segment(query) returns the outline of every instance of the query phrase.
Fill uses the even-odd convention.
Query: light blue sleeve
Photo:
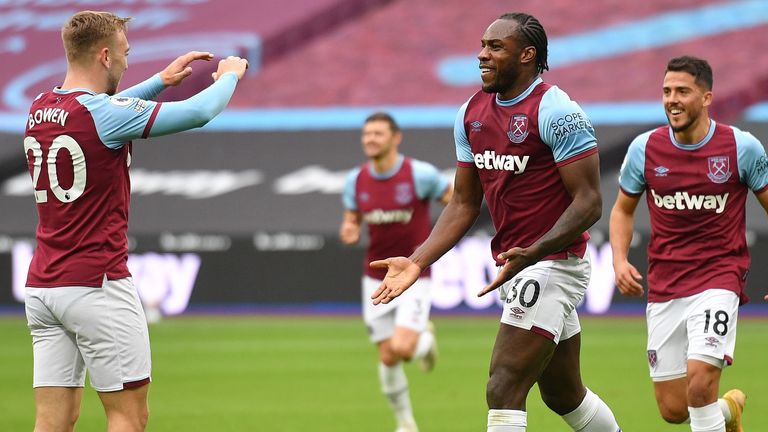
[[[158,111],[157,116],[148,134],[151,137],[170,134],[204,126],[225,108],[235,90],[238,80],[236,73],[232,72],[227,72],[211,85],[197,94],[183,101],[162,103]]]
[[[466,162],[473,163],[474,160],[473,156],[464,125],[464,119],[469,100],[461,106],[455,119],[454,130],[454,136],[456,149],[457,159],[460,162]]]
[[[356,201],[356,183],[360,170],[359,166],[349,172],[346,177],[343,191],[342,196],[342,201],[345,209],[353,211],[357,211],[358,209]]]
[[[557,87],[553,86],[543,95],[539,108],[539,131],[541,139],[552,149],[555,161],[558,164],[580,154],[595,148],[597,144],[595,132],[591,122],[579,105],[570,99],[568,95]]]
[[[108,147],[114,149],[121,148],[125,143],[134,139],[141,138],[156,106],[156,102],[131,97],[111,96],[102,93],[95,95],[87,94],[76,97],[78,101],[88,110],[93,118],[96,129],[100,139]]]
[[[445,192],[448,186],[449,182],[439,171],[436,167],[429,163],[417,160],[412,160],[413,173],[414,177],[416,193],[420,199],[424,199],[439,200]]]
[[[131,97],[115,96],[110,97],[105,94],[79,96],[77,100],[88,109],[92,116],[101,141],[108,147],[115,149],[122,147],[126,142],[136,139],[169,134],[203,126],[224,109],[231,97],[237,82],[237,75],[233,72],[224,74],[214,84],[192,97],[183,101],[162,103]],[[156,117],[152,123],[152,114],[157,109]]]
[[[649,131],[638,136],[631,142],[624,160],[620,169],[619,178],[619,185],[625,192],[638,195],[644,193],[646,186],[646,181],[644,176],[645,158],[645,150],[649,137],[653,131]]]
[[[765,149],[758,139],[748,132],[743,131],[733,126],[737,149],[737,154],[740,180],[744,183],[753,191],[758,191],[764,188],[768,185],[768,158]]]
[[[146,80],[138,84],[124,90],[116,94],[117,97],[130,97],[148,100],[152,100],[160,94],[165,87],[158,73]]]

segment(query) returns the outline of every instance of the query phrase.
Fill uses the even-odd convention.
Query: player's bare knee
[[[686,403],[671,403],[667,404],[663,403],[659,403],[659,411],[663,420],[671,424],[680,424],[686,421],[689,417],[688,408]]]
[[[412,357],[413,353],[415,350],[415,344],[411,343],[407,341],[393,340],[391,346],[394,355],[400,358],[408,360]]]
[[[687,386],[687,399],[688,405],[696,407],[704,406],[713,403],[717,398],[718,380],[718,376],[710,373],[703,372],[701,373],[689,374]]]
[[[542,390],[540,386],[542,400],[548,408],[559,415],[563,415],[573,411],[574,410],[579,407],[585,396],[578,392],[564,391],[559,391],[555,392],[550,390],[546,391]]]
[[[490,408],[495,409],[510,409],[523,408],[530,386],[525,385],[525,378],[520,372],[510,368],[494,368],[491,372],[486,391],[486,398]]]
[[[395,366],[401,360],[395,353],[390,350],[386,351],[381,351],[379,354],[379,358],[380,362],[389,367]]]

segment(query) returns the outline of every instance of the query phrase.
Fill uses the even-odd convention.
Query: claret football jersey
[[[368,264],[372,261],[397,256],[409,256],[419,245],[425,241],[431,231],[430,200],[436,200],[443,196],[448,186],[448,182],[434,166],[425,162],[401,156],[392,171],[388,173],[376,173],[368,162],[349,173],[343,197],[344,207],[350,210],[360,212],[363,220],[368,226],[369,240],[364,263],[364,274],[382,280],[386,274],[386,269],[373,269]],[[422,272],[422,276],[429,276],[430,272],[428,267]]]
[[[687,297],[711,288],[722,288],[736,292],[746,302],[743,290],[750,262],[745,236],[745,202],[748,190],[762,192],[768,185],[768,158],[762,145],[755,137],[734,127],[711,121],[709,132],[701,142],[691,145],[677,143],[669,126],[664,126],[640,135],[631,143],[620,172],[619,184],[623,193],[636,197],[645,192],[651,220],[651,236],[648,248],[648,285],[650,302],[663,302],[674,298]]]
[[[454,128],[458,167],[476,167],[496,233],[491,243],[492,255],[499,265],[504,264],[495,256],[513,247],[529,247],[550,230],[572,201],[561,179],[558,168],[594,154],[598,151],[594,130],[589,119],[579,106],[557,87],[548,84],[537,78],[524,93],[510,100],[500,100],[496,94],[477,92],[459,109]],[[588,236],[587,232],[580,234],[569,246],[543,259],[566,259],[569,252],[584,257]]]

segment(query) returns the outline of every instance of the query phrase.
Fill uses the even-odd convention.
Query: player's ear
[[[535,62],[536,58],[536,48],[532,46],[528,46],[521,50],[520,58],[520,62],[523,64]]]
[[[111,64],[111,55],[110,51],[108,47],[102,47],[98,52],[98,60],[105,68],[109,68]]]
[[[401,131],[397,131],[394,135],[394,139],[397,146],[398,145],[402,142],[402,138],[403,136]]]
[[[703,107],[707,107],[711,105],[713,99],[713,95],[712,91],[705,91],[703,97]]]

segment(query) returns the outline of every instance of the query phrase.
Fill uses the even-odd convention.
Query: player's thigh
[[[139,387],[149,382],[151,371],[151,357],[147,324],[140,301],[130,278],[116,280],[106,280],[101,288],[94,288],[81,298],[77,305],[70,307],[71,314],[63,319],[65,326],[78,335],[77,344],[89,372],[91,384],[97,391],[104,392],[118,391],[128,388]]]
[[[687,377],[672,379],[653,382],[655,398],[656,399],[659,412],[666,421],[673,423],[679,423],[685,421],[688,417],[687,384]]]
[[[664,302],[648,303],[646,310],[646,315],[648,331],[647,340],[647,358],[650,376],[654,382],[660,382],[679,379],[686,376],[687,370],[688,337],[686,330],[687,312],[690,298],[680,298]]]
[[[395,329],[395,311],[400,299],[399,297],[390,303],[374,305],[370,297],[379,286],[382,281],[368,276],[363,276],[361,283],[362,291],[362,300],[363,320],[368,331],[369,339],[372,343],[379,344],[384,341],[388,340],[393,336]]]
[[[83,387],[37,387],[35,391],[36,417],[35,422],[36,430],[58,430],[64,425],[70,425],[74,423],[79,415],[80,407],[83,391]]]
[[[410,329],[414,332],[419,333],[426,329],[429,318],[431,307],[431,278],[420,278],[404,293],[398,299],[401,301],[396,305],[395,316],[395,324],[396,328]]]
[[[548,407],[561,415],[572,411],[578,407],[587,392],[582,382],[580,370],[580,358],[581,334],[577,333],[567,339],[561,340],[555,349],[549,362],[539,378],[538,382],[542,399]]]
[[[582,258],[572,256],[566,260],[557,260],[543,261],[525,269],[501,287],[500,292],[503,302],[503,313],[500,321],[505,324],[538,333],[551,339],[556,345],[561,338],[568,338],[580,332],[577,315],[572,314],[586,292],[591,270],[588,257]]]
[[[697,360],[711,365],[721,369],[732,363],[733,359],[736,340],[739,299],[735,293],[722,289],[710,289],[694,296],[688,310],[686,325],[687,335],[689,343],[687,360]]]
[[[531,331],[501,323],[497,335],[490,362],[490,377],[487,389],[487,397],[490,408],[507,408],[521,406],[524,402],[530,389],[538,379],[551,358],[556,346],[552,340],[545,336]]]
[[[135,425],[144,425],[148,416],[148,398],[149,384],[143,386],[112,392],[99,392],[99,396],[104,407],[109,422],[112,423],[118,421]]]
[[[33,384],[34,388],[47,387],[84,387],[85,373],[85,365],[77,346],[75,335],[66,328],[59,319],[57,309],[61,309],[58,299],[59,295],[72,296],[77,296],[77,289],[63,288],[27,288],[25,295],[25,310],[33,344]]]

